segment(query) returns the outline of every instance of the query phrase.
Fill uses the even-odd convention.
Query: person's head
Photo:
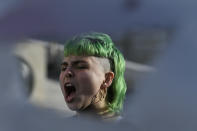
[[[125,65],[125,61],[122,55],[118,49],[114,45],[111,39],[108,35],[101,33],[88,33],[90,34],[85,34],[75,37],[66,43],[64,49],[64,58],[63,62],[61,66],[60,81],[62,91],[66,102],[69,108],[73,110],[80,111],[90,107],[98,108],[107,107],[109,111],[117,113],[122,109],[124,99],[126,91],[126,85],[124,77]]]

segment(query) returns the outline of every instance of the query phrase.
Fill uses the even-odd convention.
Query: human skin
[[[68,107],[72,110],[79,111],[79,112],[88,108],[91,108],[95,110],[101,110],[105,108],[106,108],[106,102],[104,98],[102,101],[97,102],[93,102],[93,98],[97,95],[100,90],[105,90],[105,94],[104,94],[106,97],[106,88],[108,88],[111,84],[114,76],[113,72],[106,72],[106,70],[99,60],[99,58],[92,56],[67,56],[69,57],[65,57],[61,65],[61,72],[59,77],[60,81],[61,89]],[[71,86],[75,88],[75,91],[69,95],[67,89],[66,90],[66,85],[73,85]]]

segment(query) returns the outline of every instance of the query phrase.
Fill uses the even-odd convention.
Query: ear
[[[102,87],[100,88],[107,88],[112,84],[114,77],[114,73],[110,71],[110,72],[105,73],[105,79]]]

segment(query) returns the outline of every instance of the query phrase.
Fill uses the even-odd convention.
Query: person
[[[59,77],[60,81],[61,88],[65,101],[70,109],[76,111],[79,116],[89,115],[103,120],[110,121],[122,119],[120,114],[122,109],[126,91],[126,83],[124,77],[125,65],[125,61],[123,56],[119,50],[115,47],[109,35],[103,33],[91,32],[92,33],[83,34],[75,37],[67,42],[64,47],[64,58],[61,64],[61,72]]]

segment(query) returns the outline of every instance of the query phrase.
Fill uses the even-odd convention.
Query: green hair
[[[78,36],[75,37],[67,42],[66,43],[64,47],[64,56],[66,57],[70,55],[83,56],[94,56],[98,57],[107,58],[110,62],[110,66],[115,75],[113,81],[111,85],[108,89],[107,92],[107,96],[106,98],[108,105],[110,111],[118,113],[122,110],[124,100],[126,91],[126,85],[124,77],[125,65],[125,61],[123,56],[119,50],[114,46],[114,44],[111,39],[107,34],[99,33],[94,33],[96,32],[93,33],[85,34]]]

